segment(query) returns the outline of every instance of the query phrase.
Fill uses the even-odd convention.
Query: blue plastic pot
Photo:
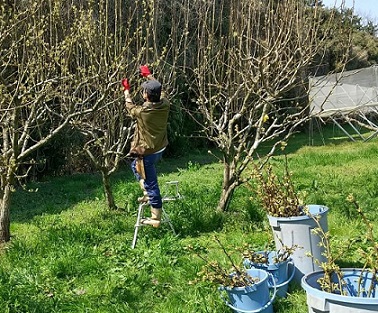
[[[367,290],[372,280],[372,276],[371,273],[364,271],[362,277],[361,275],[362,269],[341,269],[344,275],[343,278],[346,283],[345,290],[347,295],[343,295],[325,292],[321,290],[318,279],[323,277],[324,273],[322,270],[305,275],[302,279],[301,284],[307,295],[307,302],[309,309],[308,313],[367,313],[378,312],[378,285],[375,280],[372,296],[367,298],[367,292],[362,292],[358,297],[359,281],[361,276],[361,284],[362,290]],[[334,282],[337,282],[336,277]]]
[[[252,277],[260,279],[259,281],[249,286],[243,287],[236,287],[232,288],[220,286],[219,290],[221,291],[221,297],[224,290],[227,293],[228,299],[222,297],[228,307],[234,310],[235,313],[273,313],[273,309],[272,304],[276,295],[276,289],[274,285],[273,295],[270,297],[270,290],[268,282],[268,278],[272,275],[263,270],[257,269],[249,269],[245,271]]]
[[[277,296],[282,297],[286,297],[289,283],[293,278],[295,273],[295,267],[291,258],[282,262],[276,263],[273,261],[277,253],[274,251],[265,252],[260,250],[257,254],[267,255],[268,259],[268,263],[256,263],[249,260],[245,259],[243,263],[246,268],[250,268],[261,269],[271,274],[274,282],[270,279],[268,280],[268,284],[271,289],[275,285],[277,289]]]

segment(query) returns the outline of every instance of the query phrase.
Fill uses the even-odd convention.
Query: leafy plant
[[[322,290],[327,292],[334,293],[338,292],[343,295],[343,286],[345,283],[342,278],[343,276],[342,272],[339,266],[336,262],[345,252],[346,248],[343,249],[341,243],[339,246],[339,252],[336,256],[331,250],[331,237],[329,231],[325,232],[321,226],[319,221],[320,217],[312,215],[308,212],[309,216],[312,217],[315,222],[317,227],[312,230],[314,234],[318,235],[321,241],[320,246],[324,248],[323,254],[326,258],[327,262],[320,262],[316,259],[314,260],[317,265],[324,271],[324,275],[318,281]],[[310,253],[308,256],[313,257]],[[336,280],[333,278],[336,276]]]
[[[320,262],[317,260],[314,261],[324,270],[324,276],[317,280],[322,290],[331,293],[338,293],[342,295],[350,295],[346,289],[346,283],[343,277],[343,271],[337,263],[340,258],[346,253],[351,250],[353,245],[357,242],[362,243],[363,247],[359,247],[358,249],[363,265],[358,283],[357,297],[363,294],[367,297],[373,296],[373,292],[377,284],[378,264],[378,245],[377,240],[374,235],[373,225],[368,219],[365,213],[364,213],[353,195],[349,195],[347,200],[353,204],[362,221],[366,228],[366,232],[362,235],[357,236],[343,243],[337,241],[337,253],[331,250],[331,237],[329,232],[325,232],[320,225],[318,216],[311,216],[318,226],[312,231],[321,238],[321,246],[325,249],[324,254],[327,258],[327,262]],[[371,274],[372,279],[370,281],[369,286],[362,286],[363,278],[367,272]]]
[[[202,269],[197,275],[204,281],[210,282],[225,287],[231,288],[240,287],[244,287],[249,286],[259,281],[259,279],[255,277],[251,277],[247,272],[247,270],[236,264],[219,239],[215,236],[214,238],[221,248],[224,254],[229,262],[231,269],[226,268],[217,261],[211,261],[205,256],[201,252],[201,248],[195,248],[192,246],[188,246],[188,250],[194,251],[199,258],[206,262]]]
[[[247,249],[245,249],[243,253],[243,257],[253,263],[262,264],[268,264],[269,262],[269,254],[274,250],[270,250],[266,249],[263,251],[257,251],[251,247],[247,247]],[[294,245],[290,247],[284,245],[281,240],[282,247],[278,250],[273,252],[275,252],[273,259],[273,263],[280,263],[290,259],[290,257],[298,247],[298,245]]]
[[[301,201],[296,191],[291,176],[293,175],[289,172],[287,158],[285,155],[285,166],[284,175],[280,178],[273,170],[271,164],[267,164],[261,169],[256,165],[251,176],[251,181],[247,183],[247,187],[251,190],[256,193],[262,206],[269,215],[279,217],[286,217],[299,216],[304,214],[303,206],[301,205]]]
[[[372,279],[370,285],[368,289],[363,291],[367,291],[367,296],[371,298],[375,285],[377,284],[378,272],[378,244],[377,239],[374,235],[373,225],[368,219],[364,213],[355,199],[353,195],[349,195],[348,199],[355,207],[364,224],[366,228],[365,237],[363,241],[367,246],[363,248],[359,247],[359,253],[364,263],[363,268],[364,272],[366,270],[370,271],[372,275]],[[359,287],[358,294],[362,293],[361,287],[361,283],[359,283]]]

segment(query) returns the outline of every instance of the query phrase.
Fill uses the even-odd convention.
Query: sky
[[[351,8],[353,7],[353,2],[354,4],[354,10],[355,14],[363,18],[363,19],[367,18],[369,20],[373,21],[374,23],[378,23],[378,5],[377,0],[344,0],[345,2],[345,6]],[[340,6],[342,2],[342,0],[322,0],[323,4],[327,7],[334,7],[336,3],[336,7]]]

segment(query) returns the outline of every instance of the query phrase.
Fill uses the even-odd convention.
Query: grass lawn
[[[100,176],[96,174],[75,175],[55,178],[27,185],[29,191],[17,190],[14,195],[11,211],[11,242],[0,249],[0,312],[35,312],[42,313],[63,312],[78,313],[91,312],[102,313],[133,312],[147,313],[209,312],[214,313],[233,312],[221,301],[216,287],[197,279],[204,262],[186,247],[191,246],[206,249],[207,258],[226,263],[224,255],[214,239],[215,234],[238,262],[240,257],[239,249],[247,243],[261,249],[269,242],[271,234],[266,216],[250,192],[243,186],[236,191],[229,212],[221,214],[215,212],[222,179],[222,166],[208,155],[196,152],[180,159],[164,159],[159,165],[159,179],[163,192],[168,192],[165,182],[178,179],[184,199],[164,206],[179,236],[174,236],[166,224],[157,229],[145,227],[140,230],[136,249],[131,249],[137,210],[136,199],[142,193],[127,166],[113,177],[114,192],[119,211],[110,211],[106,208]],[[358,232],[364,231],[354,209],[345,199],[352,192],[374,226],[378,228],[378,140],[352,142],[335,129],[329,128],[324,130],[323,139],[311,140],[315,145],[308,147],[309,137],[306,133],[296,135],[287,147],[289,165],[297,189],[306,194],[307,203],[324,204],[330,208],[328,219],[330,232],[337,246],[347,241]],[[297,285],[290,285],[289,294],[286,299],[277,299],[274,305],[274,313],[307,313],[305,292]],[[343,266],[360,266],[357,251],[346,251],[339,262]],[[280,170],[284,165],[284,157],[274,156],[271,163]]]

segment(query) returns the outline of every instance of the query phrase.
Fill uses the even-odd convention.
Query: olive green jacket
[[[131,142],[130,154],[147,155],[160,151],[168,145],[167,132],[167,126],[170,104],[164,97],[160,102],[154,103],[150,102],[146,102],[142,105],[136,105],[126,101],[126,107],[132,118],[136,120],[136,126],[132,143]]]

